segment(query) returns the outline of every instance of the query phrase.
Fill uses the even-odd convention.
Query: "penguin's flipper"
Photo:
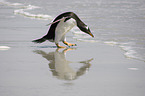
[[[55,21],[50,23],[45,26],[47,26],[51,25],[60,21],[66,19],[65,21],[69,19],[71,16],[66,16],[68,17],[64,17]]]

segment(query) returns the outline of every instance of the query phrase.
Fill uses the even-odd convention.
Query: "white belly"
[[[76,24],[76,21],[72,18],[70,19],[65,22],[63,21],[66,19],[61,20],[58,24],[55,31],[55,43],[59,43],[57,42],[62,41],[65,39],[65,34],[71,30]]]

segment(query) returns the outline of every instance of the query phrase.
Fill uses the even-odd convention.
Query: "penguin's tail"
[[[41,43],[47,40],[43,37],[42,38],[35,40],[34,40],[31,42],[37,43]]]

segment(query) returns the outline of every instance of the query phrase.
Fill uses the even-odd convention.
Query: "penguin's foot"
[[[72,44],[65,41],[63,41],[64,44],[68,46],[78,46],[76,44]]]
[[[57,48],[65,48],[67,47],[61,46],[57,43],[57,45],[56,43]]]

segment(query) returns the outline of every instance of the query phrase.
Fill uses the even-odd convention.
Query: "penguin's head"
[[[91,32],[89,27],[86,25],[81,26],[83,25],[79,26],[78,26],[80,30],[88,34],[93,37],[95,36],[91,33]]]

